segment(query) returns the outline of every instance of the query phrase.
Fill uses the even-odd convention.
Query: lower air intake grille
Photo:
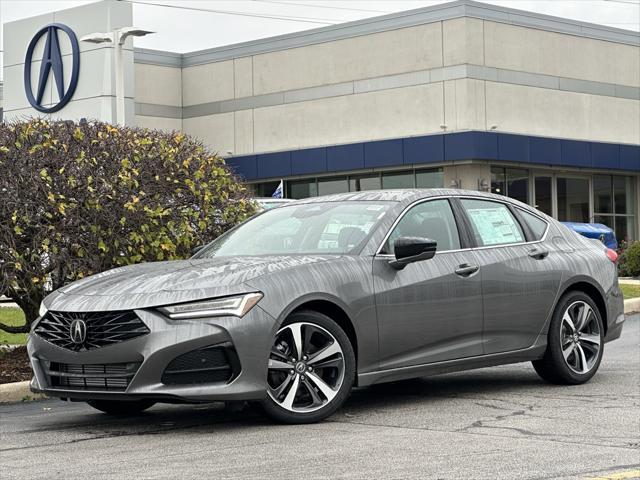
[[[203,348],[186,353],[177,357],[170,362],[163,373],[161,381],[167,385],[182,385],[212,383],[227,383],[237,376],[240,370],[237,354],[230,344],[224,344]]]
[[[93,364],[70,364],[51,362],[46,373],[49,377],[51,387],[78,390],[125,391],[140,366],[140,363]]]

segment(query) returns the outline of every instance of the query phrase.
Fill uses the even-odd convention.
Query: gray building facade
[[[126,123],[143,127],[182,131],[200,138],[223,156],[259,196],[269,196],[283,179],[286,196],[296,198],[339,192],[383,188],[424,187],[455,187],[491,191],[520,199],[563,221],[603,222],[615,229],[619,239],[639,239],[640,143],[640,37],[639,33],[463,0],[445,4],[234,45],[183,54],[134,48],[129,39],[124,51]],[[108,1],[5,24],[4,118],[40,114],[27,101],[23,79],[27,46],[37,31],[51,23],[67,24],[78,36],[97,31],[108,31],[132,24],[131,4]],[[116,109],[113,46],[80,43],[80,75],[73,99],[58,112],[47,114],[53,118],[94,118],[113,122]],[[51,81],[42,102],[54,105],[59,99]],[[60,41],[67,76],[71,47]],[[32,58],[41,58],[45,47],[42,40]],[[38,63],[31,61],[32,77],[37,79]]]

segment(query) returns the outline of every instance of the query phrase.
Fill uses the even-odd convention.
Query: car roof
[[[388,201],[406,205],[423,198],[436,197],[483,197],[509,203],[549,219],[551,218],[531,206],[512,198],[497,194],[472,190],[444,188],[421,189],[416,188],[412,189],[399,189],[377,190],[333,194],[322,196],[296,200],[294,204],[351,201]]]
[[[518,201],[501,195],[471,190],[438,188],[431,189],[401,189],[375,190],[333,194],[299,200],[295,203],[311,203],[326,202],[349,201],[391,201],[398,202],[413,201],[418,199],[439,196],[451,197],[464,196],[485,197],[527,206]]]

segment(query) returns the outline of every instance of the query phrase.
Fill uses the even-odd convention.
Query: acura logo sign
[[[76,88],[78,81],[80,58],[79,44],[76,35],[68,26],[58,23],[53,23],[44,27],[37,32],[29,44],[25,58],[24,73],[24,87],[27,98],[32,107],[41,112],[46,113],[56,112],[65,106],[71,99]],[[69,38],[72,52],[70,82],[66,86],[64,73],[62,53],[58,35],[60,30]],[[35,96],[33,92],[32,78],[31,74],[34,50],[40,39],[46,35],[43,57],[41,60]],[[42,105],[44,94],[52,72],[59,101],[48,107]]]
[[[69,331],[69,335],[72,342],[76,344],[82,344],[86,339],[87,327],[85,321],[80,319],[76,319],[71,322]]]

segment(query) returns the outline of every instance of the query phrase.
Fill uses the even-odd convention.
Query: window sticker
[[[506,208],[498,207],[496,208],[480,208],[467,210],[481,238],[484,245],[492,245],[523,242],[522,235],[517,225]]]

